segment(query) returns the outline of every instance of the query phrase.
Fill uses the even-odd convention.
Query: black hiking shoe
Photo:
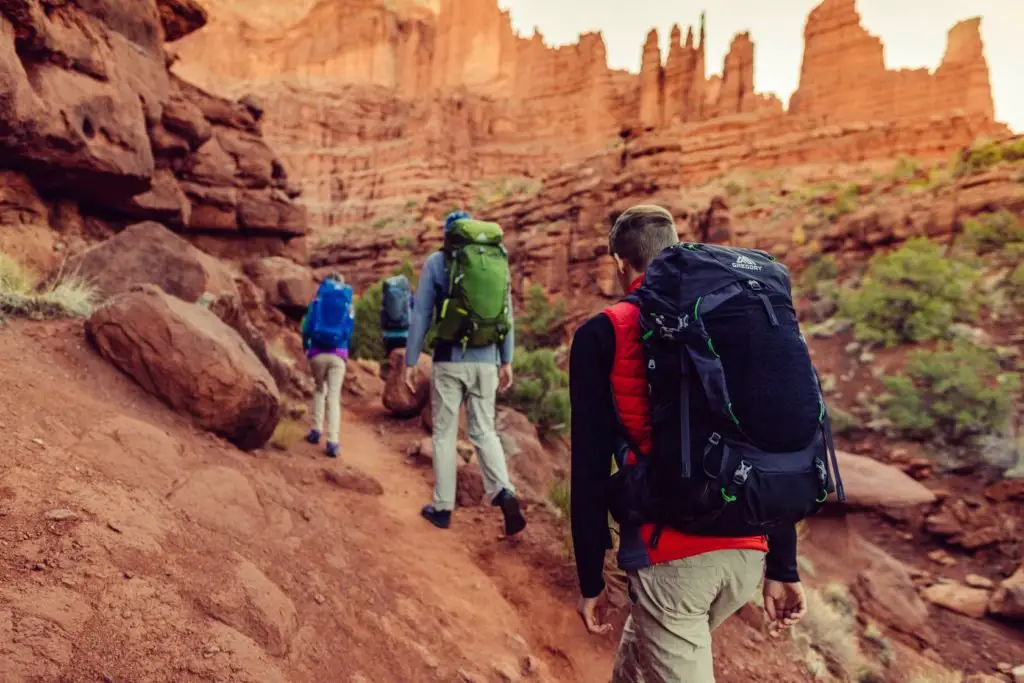
[[[326,446],[325,451],[325,455],[330,458],[337,458],[340,450],[340,444],[332,443],[328,442]]]
[[[519,533],[526,527],[527,523],[523,515],[517,498],[507,490],[504,490],[498,494],[492,502],[493,505],[501,508],[504,518],[505,532],[507,536],[513,536]]]
[[[436,510],[432,505],[425,505],[421,511],[421,516],[438,528],[443,529],[448,529],[450,525],[451,515],[451,511]]]
[[[308,443],[315,445],[319,444],[321,439],[321,432],[315,429],[311,429],[306,436],[305,439]]]

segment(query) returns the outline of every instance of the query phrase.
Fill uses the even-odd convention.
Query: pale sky
[[[650,27],[658,28],[664,56],[672,23],[679,23],[685,39],[687,25],[693,24],[696,33],[701,10],[707,10],[707,74],[720,72],[731,38],[737,33],[749,30],[755,45],[755,85],[758,92],[774,92],[786,102],[798,84],[806,16],[819,0],[607,0],[498,0],[502,8],[510,10],[514,27],[522,35],[530,36],[537,25],[549,46],[575,42],[579,33],[598,29],[603,33],[610,66],[637,72],[640,65],[643,42]],[[859,0],[857,5],[866,29],[883,40],[888,68],[936,68],[942,60],[947,32],[957,21],[974,16],[982,16],[982,35],[989,65],[997,118],[1018,132],[1024,131],[1024,0]]]

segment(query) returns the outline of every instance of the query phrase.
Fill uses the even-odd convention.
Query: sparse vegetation
[[[875,256],[860,287],[840,299],[841,313],[853,321],[855,335],[860,341],[879,342],[892,346],[902,343],[945,338],[954,322],[973,320],[978,310],[976,291],[979,275],[976,271],[960,261],[946,257],[938,246],[923,238],[912,240],[895,252]]]
[[[834,257],[826,254],[820,256],[811,262],[804,270],[801,274],[799,282],[800,288],[809,293],[815,292],[819,283],[834,281],[839,274],[839,267]]]
[[[43,282],[39,276],[4,253],[0,253],[0,317],[7,315],[30,318],[36,320],[75,317],[85,317],[90,316],[98,299],[97,289],[85,279],[73,274],[62,274],[50,283]]]
[[[1024,138],[1017,138],[1001,142],[993,141],[982,141],[975,144],[961,153],[956,164],[954,174],[960,176],[977,173],[1003,162],[1015,162],[1024,161]]]
[[[803,653],[805,664],[809,673],[818,680],[829,680],[833,675],[841,679],[861,683],[880,682],[886,680],[880,667],[871,663],[861,650],[855,605],[844,585],[832,584],[820,590],[810,588],[807,592],[808,615],[793,630],[794,641]]]
[[[833,433],[840,436],[847,435],[862,427],[861,420],[851,413],[842,409],[837,406],[829,406],[828,410],[829,418]]]
[[[563,519],[569,519],[570,515],[570,486],[568,481],[564,478],[557,478],[551,485],[549,492],[549,499],[554,507],[559,513]]]
[[[996,433],[1005,428],[1014,410],[1014,398],[1020,388],[1020,377],[1003,371],[993,350],[966,342],[959,342],[953,346],[935,351],[917,350],[911,353],[904,373],[882,379],[887,392],[881,399],[884,415],[903,436],[924,440],[937,440],[951,444],[961,444],[975,437]]]
[[[901,157],[892,173],[892,178],[896,180],[905,182],[910,181],[916,177],[920,169],[920,165],[917,161],[903,157]]]
[[[741,194],[746,190],[745,186],[734,180],[731,180],[726,183],[724,188],[727,195],[734,198]]]
[[[294,446],[298,444],[305,434],[305,428],[303,424],[296,420],[288,417],[282,417],[278,423],[268,443],[271,447],[281,451],[290,451]]]
[[[1024,223],[1016,215],[1009,211],[1004,210],[994,213],[982,214],[976,218],[965,221],[964,226],[964,237],[969,246],[981,254],[1007,249],[1024,254]]]
[[[826,219],[831,222],[838,220],[839,218],[856,210],[859,193],[858,185],[850,183],[841,189],[832,205],[826,208],[824,214]]]
[[[506,398],[501,399],[526,415],[536,427],[541,438],[547,439],[566,430],[570,422],[570,411],[568,387],[568,374],[558,367],[555,350],[547,349],[528,350],[524,348],[517,348],[513,364],[516,375],[516,382]]]
[[[560,297],[554,300],[550,299],[541,285],[535,284],[528,289],[523,310],[516,318],[515,332],[517,340],[524,348],[531,351],[544,347],[550,348],[559,346],[565,323],[565,301]]]

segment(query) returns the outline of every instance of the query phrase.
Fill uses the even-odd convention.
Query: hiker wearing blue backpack
[[[435,478],[433,501],[421,510],[422,517],[438,528],[448,529],[455,504],[457,467],[456,450],[460,408],[464,402],[467,409],[468,435],[478,451],[486,498],[503,512],[505,532],[510,537],[527,526],[508,474],[504,451],[495,429],[496,392],[510,389],[513,381],[512,363],[514,343],[510,270],[502,232],[498,224],[474,220],[460,210],[446,217],[443,248],[426,259],[419,281],[409,327],[404,381],[414,395],[416,390],[414,373],[424,339],[433,319],[437,328],[434,348],[431,404],[433,413],[433,462]]]
[[[394,349],[405,348],[407,344],[412,302],[412,295],[410,283],[404,275],[396,275],[385,280],[383,284],[380,324],[385,354],[389,356]]]
[[[325,414],[327,418],[327,440],[325,452],[328,457],[337,457],[340,447],[341,391],[348,358],[348,350],[354,324],[352,307],[353,295],[352,288],[344,282],[340,275],[332,272],[322,283],[302,322],[302,339],[313,374],[316,388],[313,407],[313,426],[305,439],[312,444],[320,444]]]

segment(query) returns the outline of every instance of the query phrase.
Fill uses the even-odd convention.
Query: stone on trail
[[[135,380],[145,389],[178,411],[192,416],[200,426],[225,438],[245,451],[263,446],[274,432],[283,410],[277,386],[268,371],[237,333],[208,310],[169,295],[154,285],[142,285],[112,299],[93,314],[86,326],[87,334],[102,356]]]

